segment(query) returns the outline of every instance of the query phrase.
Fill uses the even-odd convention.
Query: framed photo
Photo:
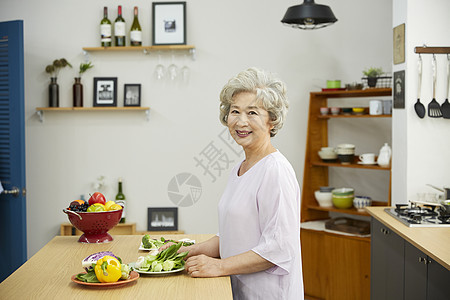
[[[153,45],[186,45],[186,2],[153,2],[152,7],[153,33],[152,37]]]
[[[405,107],[405,70],[400,70],[402,71],[398,71],[394,72],[393,85],[393,107],[397,109],[404,109]]]
[[[178,230],[178,207],[148,207],[148,222],[147,231],[174,231]]]
[[[405,24],[400,24],[402,25],[399,25],[393,29],[393,58],[394,64],[398,64],[406,62],[405,61]]]
[[[140,106],[141,104],[141,84],[125,84],[124,87],[124,106]]]
[[[94,77],[94,98],[93,105],[94,107],[109,106],[117,106],[117,77],[103,77],[105,78]]]

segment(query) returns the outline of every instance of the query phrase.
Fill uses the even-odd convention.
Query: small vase
[[[59,107],[59,86],[57,82],[57,78],[55,77],[51,77],[51,82],[49,85],[49,107]]]
[[[79,77],[75,77],[75,82],[73,85],[73,107],[83,107],[83,86],[81,83],[81,78]]]
[[[369,77],[367,78],[368,84],[368,86],[373,88],[374,87],[375,87],[377,83],[377,79],[379,78],[376,77]]]

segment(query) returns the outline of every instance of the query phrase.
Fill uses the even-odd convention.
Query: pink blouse
[[[266,156],[240,177],[238,173],[241,163],[233,168],[227,185],[218,206],[219,220],[220,254],[222,259],[252,250],[263,258],[275,264],[271,269],[255,273],[231,276],[233,295],[234,299],[303,299],[303,284],[301,264],[300,235],[300,189],[293,169],[290,163],[281,153],[277,151]]]

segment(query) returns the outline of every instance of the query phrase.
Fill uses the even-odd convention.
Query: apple
[[[98,192],[95,192],[89,199],[88,201],[89,205],[93,205],[95,203],[99,203],[105,205],[106,201],[105,197],[102,193]]]

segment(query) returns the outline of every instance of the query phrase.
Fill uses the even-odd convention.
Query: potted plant
[[[383,68],[375,68],[371,67],[371,68],[364,70],[363,73],[366,77],[367,75],[368,86],[371,87],[375,87],[377,82],[378,77],[384,73],[382,69]]]
[[[90,61],[86,63],[80,63],[79,71],[78,73],[78,77],[75,77],[75,82],[73,85],[73,106],[76,107],[83,107],[83,85],[81,84],[81,80],[82,74],[86,72],[87,70],[92,68],[93,66]]]
[[[57,82],[57,77],[61,69],[67,66],[72,67],[72,66],[66,59],[62,58],[60,59],[54,60],[52,64],[46,66],[45,70],[51,77],[51,82],[49,86],[49,107],[59,107],[59,86]]]

